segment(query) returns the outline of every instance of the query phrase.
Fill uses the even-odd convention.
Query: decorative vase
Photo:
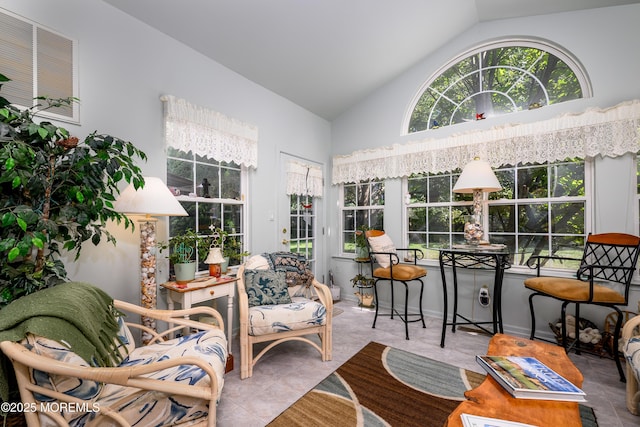
[[[230,260],[230,257],[224,257],[224,262],[220,264],[221,268],[221,272],[224,274],[228,273],[227,272]]]
[[[367,247],[357,246],[355,248],[355,255],[356,259],[368,259],[369,257],[369,251]]]
[[[195,275],[197,266],[195,261],[187,263],[178,263],[174,264],[175,279],[178,284],[184,284],[195,279]]]

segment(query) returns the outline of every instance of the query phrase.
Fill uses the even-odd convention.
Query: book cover
[[[534,425],[511,421],[493,418],[478,416],[464,413],[460,415],[464,427],[536,427]]]
[[[561,400],[580,402],[586,402],[585,394],[581,389],[535,358],[531,357],[499,356],[476,356],[476,359],[481,366],[514,397],[526,399]]]

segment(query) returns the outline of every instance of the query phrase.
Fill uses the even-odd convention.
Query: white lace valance
[[[552,119],[525,124],[515,124],[450,136],[442,139],[427,139],[368,150],[357,151],[349,155],[333,157],[332,183],[337,184],[377,178],[381,179],[402,177],[424,172],[439,173],[461,168],[476,156],[480,156],[494,167],[511,164],[552,162],[574,157],[587,158],[599,155],[613,157],[636,152],[640,149],[640,101],[636,100],[605,109],[592,109],[576,114],[568,114]]]
[[[323,178],[320,166],[307,164],[293,160],[287,160],[287,185],[286,192],[288,196],[293,194],[306,196],[307,195],[314,197],[322,197],[323,191]]]
[[[249,167],[257,168],[257,155],[258,129],[254,126],[205,108],[194,105],[184,100],[168,95],[160,98],[164,102],[165,136],[167,145],[186,152],[192,151],[197,154],[220,161],[231,162]]]

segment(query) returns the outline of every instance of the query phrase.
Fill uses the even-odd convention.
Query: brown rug
[[[449,414],[464,398],[464,391],[477,386],[484,380],[485,375],[454,367],[448,364],[372,342],[365,347],[271,422],[269,426],[372,426],[379,425],[408,426],[443,425]]]
[[[356,426],[443,426],[449,415],[464,398],[464,392],[479,385],[485,379],[485,375],[377,343],[371,342],[272,421],[269,426],[273,427]],[[593,409],[580,404],[583,426],[598,427]]]

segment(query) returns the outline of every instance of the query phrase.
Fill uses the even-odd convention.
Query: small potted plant
[[[197,269],[198,262],[202,262],[207,256],[211,242],[211,236],[203,236],[190,229],[181,234],[175,235],[169,239],[169,242],[162,242],[158,245],[161,251],[169,249],[169,254],[168,258],[174,270],[175,278],[176,282],[180,284],[186,283],[194,279]]]
[[[230,265],[236,265],[240,263],[243,257],[250,255],[250,253],[243,250],[242,243],[238,240],[237,236],[231,235],[226,231],[220,228],[212,228],[210,227],[214,236],[217,235],[221,236],[218,243],[221,247],[223,256],[225,259],[225,263],[221,265],[222,273],[225,273]]]
[[[364,293],[363,290],[374,286],[375,281],[373,278],[365,276],[364,274],[359,273],[351,279],[353,286],[358,288],[358,291],[354,293],[358,298],[360,306],[367,307],[372,307],[373,303],[374,295],[371,293]]]

